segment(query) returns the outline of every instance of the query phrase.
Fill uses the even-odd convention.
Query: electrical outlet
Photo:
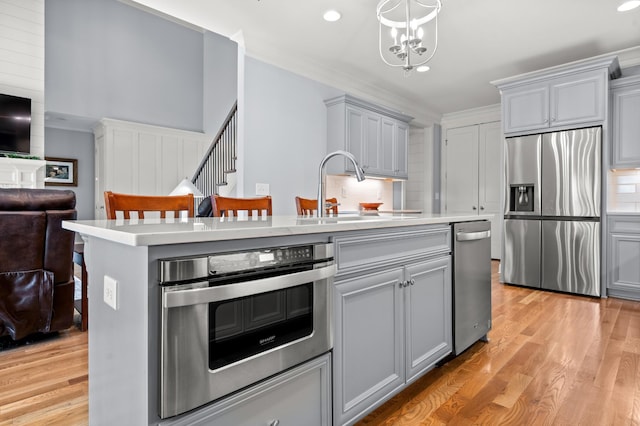
[[[256,187],[255,194],[258,195],[264,195],[262,196],[270,195],[270,191],[269,184],[263,183],[256,183]]]
[[[346,188],[342,187],[341,190],[341,197],[343,198],[347,198],[347,192]]]
[[[117,310],[117,290],[118,284],[116,280],[106,275],[105,274],[104,279],[103,296],[104,302],[112,308],[112,309]]]
[[[377,200],[381,200],[382,198],[382,194],[380,190],[378,190],[377,193]]]

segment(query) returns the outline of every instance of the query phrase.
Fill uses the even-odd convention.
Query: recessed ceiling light
[[[418,66],[416,69],[417,72],[426,72],[430,70],[430,67],[426,65],[421,65],[423,66]]]
[[[617,11],[622,12],[628,11],[636,8],[640,6],[640,0],[627,0],[629,1],[625,1],[618,6]]]
[[[326,21],[330,22],[334,22],[337,21],[341,18],[341,14],[338,11],[334,10],[329,10],[324,13],[323,17]]]

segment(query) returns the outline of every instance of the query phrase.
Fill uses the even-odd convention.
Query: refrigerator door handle
[[[487,231],[475,232],[460,232],[456,233],[456,241],[472,241],[490,238],[492,232],[488,230]]]

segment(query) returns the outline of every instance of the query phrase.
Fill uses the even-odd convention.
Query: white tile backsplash
[[[326,183],[326,195],[328,199],[334,197],[338,199],[339,207],[339,212],[358,211],[360,202],[383,202],[379,210],[393,210],[393,181],[387,180],[368,178],[359,183],[356,178],[351,176],[328,175]]]
[[[626,170],[613,170],[609,172],[608,201],[608,211],[633,212],[640,212],[640,170],[632,169]]]

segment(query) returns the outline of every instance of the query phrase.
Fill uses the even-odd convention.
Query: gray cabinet
[[[616,80],[611,83],[611,101],[613,114],[612,127],[613,144],[611,168],[635,168],[640,167],[640,75],[635,76],[629,77]]]
[[[327,145],[328,151],[345,150],[352,153],[356,158],[367,175],[380,177],[404,179],[408,177],[407,163],[408,129],[408,122],[413,118],[391,110],[347,95],[326,100],[328,125],[327,130]],[[353,167],[348,160],[330,162],[326,165],[328,173],[333,174],[353,173]]]
[[[509,133],[533,130],[542,130],[555,127],[601,121],[605,119],[606,80],[607,76],[606,71],[591,71],[586,73],[553,79],[546,82],[528,84],[503,92],[503,112],[504,132]]]
[[[404,386],[404,314],[403,290],[400,284],[403,280],[403,268],[395,268],[388,271],[368,274],[341,281],[335,288],[335,325],[334,356],[336,361],[334,365],[334,424],[339,425],[349,423],[372,409],[373,405]]]
[[[452,351],[450,227],[431,226],[415,231],[398,231],[365,235],[339,236],[335,239],[338,274],[335,285],[335,325],[333,386],[334,392],[334,424],[339,425],[354,423],[429,370],[440,360]]]
[[[609,255],[608,262],[608,295],[633,300],[640,300],[640,215],[608,215],[608,251]]]
[[[405,287],[404,291],[405,307],[405,383],[410,383],[419,377],[452,351],[452,333],[451,266],[451,256],[443,256],[436,259],[410,264],[405,267]]]
[[[528,133],[602,123],[606,118],[607,106],[608,80],[610,75],[619,75],[619,67],[617,57],[603,57],[573,63],[493,82],[500,89],[502,96],[502,114],[503,130],[506,135]]]
[[[502,168],[501,164],[502,134],[499,121],[446,129],[445,144],[442,150],[442,210],[448,214],[465,214],[472,215],[489,213],[495,215],[492,221],[492,230],[491,257],[498,260],[501,256],[501,222],[500,218],[501,194],[501,176]]]
[[[210,406],[162,423],[164,425],[179,426],[217,426],[221,426],[288,425],[331,426],[331,356],[327,354],[299,366]]]

